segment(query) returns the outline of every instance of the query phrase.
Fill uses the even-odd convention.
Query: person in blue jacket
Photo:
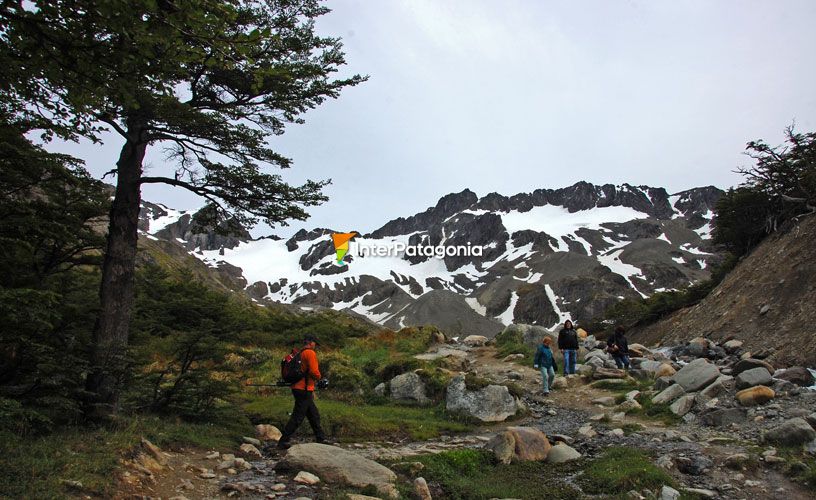
[[[534,360],[534,368],[540,368],[542,376],[543,386],[543,393],[545,396],[549,395],[550,389],[555,378],[555,373],[557,366],[552,352],[550,347],[552,340],[549,336],[545,336],[542,341],[542,344],[538,346]]]

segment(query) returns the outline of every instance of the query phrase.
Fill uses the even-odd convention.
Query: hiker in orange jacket
[[[285,449],[290,447],[290,440],[302,422],[304,418],[308,419],[318,443],[323,443],[327,442],[326,438],[320,423],[320,417],[318,409],[314,402],[315,383],[321,380],[321,375],[315,349],[319,345],[318,338],[307,334],[304,338],[304,345],[301,351],[301,366],[304,377],[293,384],[291,388],[294,399],[294,407],[290,418],[283,430],[282,435],[278,443],[279,448]]]

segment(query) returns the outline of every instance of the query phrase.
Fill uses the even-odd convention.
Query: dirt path
[[[577,377],[571,377],[567,388],[553,390],[548,398],[540,395],[540,373],[532,367],[497,359],[495,348],[489,346],[475,349],[460,347],[470,362],[471,370],[494,382],[512,382],[523,388],[530,415],[520,420],[480,428],[473,433],[442,437],[427,441],[374,441],[339,444],[373,460],[409,460],[414,456],[461,448],[480,448],[494,433],[511,425],[527,425],[539,428],[549,435],[562,435],[585,457],[594,458],[611,446],[635,447],[649,451],[659,464],[671,463],[667,470],[685,487],[717,492],[716,498],[754,499],[781,498],[793,500],[814,498],[811,494],[782,474],[780,468],[752,462],[742,470],[728,469],[724,464],[727,458],[740,453],[751,453],[750,444],[735,440],[731,433],[684,423],[668,427],[660,421],[629,415],[618,421],[600,420],[611,409],[591,402],[599,397],[612,396],[613,392],[586,384]],[[254,499],[290,498],[327,496],[331,489],[324,485],[306,486],[293,483],[293,475],[278,473],[273,469],[279,456],[274,450],[264,450],[264,458],[249,461],[253,469],[244,471],[217,470],[220,458],[212,458],[210,450],[179,450],[167,453],[168,465],[137,485],[138,473],[131,476],[133,485],[123,481],[122,499],[141,495],[154,498],[225,498],[231,496]],[[223,489],[225,484],[235,485],[231,491]],[[582,433],[589,425],[591,433]]]

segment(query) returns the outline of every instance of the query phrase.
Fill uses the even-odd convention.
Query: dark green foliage
[[[632,448],[613,447],[606,450],[602,456],[588,465],[578,480],[584,492],[592,494],[624,494],[631,490],[653,489],[666,485],[673,485],[674,481],[667,473],[652,463],[648,456],[642,451]]]
[[[31,144],[16,126],[2,120],[0,124],[0,266],[0,397],[12,398],[22,406],[12,409],[12,401],[5,401],[0,417],[0,426],[27,433],[48,429],[52,425],[76,419],[80,412],[79,401],[83,396],[85,350],[96,311],[98,276],[94,266],[99,260],[99,251],[104,239],[93,227],[106,212],[108,193],[98,182],[92,180],[77,161],[62,155],[50,154]]]
[[[745,176],[744,183],[721,198],[717,205],[714,223],[714,241],[739,256],[747,253],[767,235],[802,215],[816,212],[816,133],[796,133],[791,126],[785,130],[786,139],[783,145],[772,147],[760,140],[748,142],[746,154],[754,160],[754,166],[737,170]]]
[[[325,183],[309,181],[300,187],[289,186],[277,175],[261,172],[259,164],[289,167],[291,160],[272,150],[267,137],[282,134],[287,124],[304,122],[300,115],[334,97],[344,88],[365,81],[359,75],[341,79],[330,78],[345,62],[340,39],[315,34],[314,20],[329,11],[316,0],[270,0],[261,2],[212,0],[185,1],[180,4],[150,0],[100,3],[94,0],[36,1],[30,2],[3,2],[0,14],[4,28],[0,38],[5,74],[6,105],[33,127],[69,139],[86,138],[99,141],[101,130],[112,129],[129,145],[164,143],[177,168],[174,174],[140,178],[141,183],[165,183],[184,188],[204,197],[211,203],[199,222],[207,225],[218,215],[246,224],[261,218],[272,224],[308,217],[302,206],[312,206],[326,200],[320,192]],[[207,157],[216,151],[226,163]]]
[[[497,353],[497,357],[503,358],[511,354],[524,354],[525,358],[520,362],[527,363],[531,363],[535,353],[534,349],[524,344],[522,335],[520,331],[512,330],[505,330],[495,337],[495,342]]]

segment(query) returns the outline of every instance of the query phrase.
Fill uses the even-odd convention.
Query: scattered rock
[[[550,463],[561,463],[581,458],[582,455],[573,448],[566,444],[560,443],[557,445],[552,447],[549,452],[546,461]]]
[[[391,379],[390,384],[390,398],[396,400],[403,400],[413,401],[420,404],[426,404],[431,401],[427,398],[425,385],[419,375],[413,372],[406,372]]]
[[[314,485],[320,482],[320,478],[313,474],[306,471],[300,471],[293,480],[298,483],[303,484],[310,485]]]
[[[273,425],[267,424],[259,424],[255,426],[256,433],[259,439],[263,441],[278,441],[282,435],[281,431]]]
[[[665,377],[660,377],[655,380],[654,387],[656,391],[662,391],[671,386],[673,383],[670,377],[664,376]]]
[[[414,490],[416,494],[420,500],[433,500],[427,483],[425,479],[421,477],[414,479]]]
[[[713,464],[712,460],[700,454],[697,454],[691,457],[679,457],[675,459],[678,470],[686,474],[695,476],[704,474]]]
[[[614,406],[615,404],[615,398],[610,396],[603,396],[605,397],[601,397],[593,399],[592,402],[594,404],[598,404],[604,406]]]
[[[159,465],[163,466],[167,465],[167,458],[161,450],[160,448],[153,444],[148,440],[142,437],[141,442],[141,446]]]
[[[801,387],[809,387],[816,384],[816,380],[809,370],[803,367],[792,367],[786,369],[779,374],[775,378],[787,381],[795,384]]]
[[[680,497],[680,492],[668,486],[663,486],[660,492],[660,500],[678,500]]]
[[[523,359],[525,358],[525,355],[520,353],[515,353],[517,354],[511,354],[503,358],[503,362],[510,362]]]
[[[721,345],[728,354],[734,354],[738,352],[743,346],[744,342],[739,340],[733,339],[735,340],[730,340]]]
[[[470,335],[465,338],[462,342],[466,345],[473,347],[479,347],[483,346],[487,343],[489,339],[487,337],[478,335]]]
[[[446,409],[453,412],[460,412],[485,422],[500,422],[517,413],[520,408],[519,402],[510,393],[507,387],[499,385],[491,385],[475,391],[467,391],[464,375],[460,375],[451,380],[447,388]]]
[[[696,392],[709,385],[720,376],[719,369],[713,364],[702,358],[698,358],[682,367],[672,378],[675,383],[680,385],[686,392]]]
[[[624,379],[627,377],[627,373],[623,369],[599,367],[594,370],[592,377],[596,380],[615,379]]]
[[[276,467],[281,469],[307,470],[320,476],[323,481],[330,483],[338,483],[360,488],[372,485],[382,494],[390,496],[397,496],[395,485],[396,474],[387,468],[373,461],[363,457],[353,452],[336,447],[317,443],[307,443],[292,446]]]
[[[763,404],[771,400],[775,397],[775,392],[768,387],[761,385],[742,390],[736,393],[736,398],[742,406],[754,406]]]
[[[685,488],[684,491],[689,494],[704,498],[717,498],[718,496],[717,492],[708,489],[694,488]]]
[[[643,407],[636,400],[632,399],[628,399],[622,403],[615,408],[620,412],[628,413],[629,412],[641,409]]]
[[[582,436],[586,438],[592,438],[596,436],[597,436],[597,432],[593,429],[591,425],[587,425],[583,426],[578,429],[578,433]]]
[[[771,375],[765,367],[758,367],[746,370],[738,374],[736,378],[736,388],[740,390],[760,385],[768,386],[772,384],[773,381]]]
[[[660,377],[670,377],[676,374],[676,371],[671,364],[667,363],[662,363],[655,372],[655,376],[659,378]]]
[[[717,427],[721,427],[737,423],[741,423],[747,421],[747,411],[743,408],[725,408],[721,409],[715,409],[701,413],[700,416],[703,425]]]
[[[244,443],[239,448],[242,453],[248,456],[258,458],[262,458],[261,452],[252,444]]]
[[[557,377],[553,382],[551,389],[556,389],[556,390],[560,389],[564,389],[568,387],[568,382],[566,378],[562,377]]]
[[[261,440],[250,437],[245,436],[241,438],[243,443],[251,444],[252,445],[256,447],[261,447],[262,445]]]
[[[813,440],[816,439],[816,432],[806,420],[802,418],[793,418],[765,432],[762,437],[763,442],[787,446],[800,446]]]
[[[374,392],[377,396],[384,397],[386,393],[386,385],[384,382],[380,383],[374,388]]]
[[[681,397],[671,404],[670,409],[671,412],[681,417],[687,414],[691,410],[694,405],[696,393],[690,393],[692,394],[687,394]]]
[[[760,367],[765,367],[768,371],[772,376],[775,370],[772,365],[762,360],[751,358],[741,359],[741,360],[737,362],[731,367],[733,376],[736,376],[745,371],[755,368]]]
[[[535,461],[544,460],[552,447],[546,435],[539,430],[531,427],[508,427],[505,431],[498,434],[486,444],[485,448],[493,452],[497,459],[504,464],[518,461]]]
[[[655,404],[667,404],[672,402],[686,393],[682,386],[678,384],[675,384],[670,386],[652,398],[652,402]]]

